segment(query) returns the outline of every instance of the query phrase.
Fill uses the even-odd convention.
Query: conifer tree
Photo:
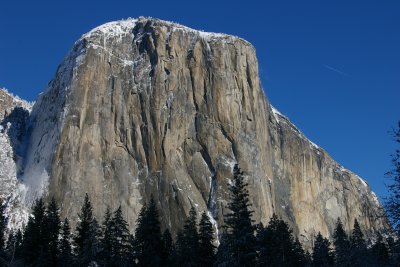
[[[107,266],[111,264],[111,260],[113,252],[112,245],[112,244],[116,242],[112,240],[112,215],[109,207],[107,207],[104,217],[104,220],[102,226],[101,250],[101,262],[103,266]]]
[[[43,233],[43,223],[45,215],[45,207],[42,198],[36,201],[33,207],[32,215],[29,217],[27,225],[25,229],[24,234],[22,246],[22,257],[26,265],[36,265],[40,263],[43,257],[44,246]]]
[[[256,262],[256,242],[254,234],[256,228],[252,225],[252,221],[251,217],[253,212],[249,209],[251,205],[250,203],[248,190],[246,188],[248,184],[244,182],[244,175],[236,163],[233,171],[234,175],[233,180],[231,185],[229,185],[230,197],[228,207],[231,212],[226,215],[225,220],[225,226],[227,230],[226,243],[224,245],[229,252],[231,261],[231,266],[254,266]]]
[[[318,267],[326,267],[333,266],[334,262],[334,256],[330,246],[332,246],[331,245],[330,241],[322,236],[320,232],[319,232],[316,238],[314,243],[313,252],[312,256],[313,266]]]
[[[383,239],[382,235],[378,232],[377,234],[375,243],[372,245],[371,250],[371,260],[373,265],[378,266],[388,266],[389,264],[389,253],[388,248]]]
[[[309,267],[313,266],[312,261],[312,257],[310,252],[309,251],[305,251],[305,261],[306,259],[305,267]]]
[[[357,218],[354,223],[354,225],[350,239],[351,255],[352,266],[366,266],[369,261],[367,252],[367,248],[363,233],[362,232],[359,224],[357,220]]]
[[[16,244],[16,234],[12,229],[9,233],[5,247],[5,253],[6,257],[4,258],[2,257],[0,261],[0,266],[6,266],[8,262],[10,265],[13,264],[14,260],[15,260]]]
[[[268,265],[273,267],[278,266],[292,266],[300,264],[301,265],[304,259],[304,250],[302,253],[302,249],[300,243],[296,244],[292,234],[291,230],[286,222],[278,218],[277,214],[273,214],[273,215],[267,227],[266,227],[262,236],[264,238],[260,243],[265,247],[260,249],[259,264],[263,263],[267,263]]]
[[[396,237],[396,240],[394,236],[389,236],[386,241],[388,246],[390,262],[391,266],[400,266],[400,239]]]
[[[176,251],[174,259],[174,265],[179,266],[191,266],[191,267],[200,265],[199,256],[199,234],[197,228],[197,218],[195,208],[194,210],[193,206],[189,212],[189,216],[185,222],[183,231],[178,232],[176,244]]]
[[[59,249],[59,253],[58,264],[61,267],[67,267],[71,266],[73,262],[73,258],[71,244],[71,232],[69,222],[67,218],[66,217],[62,225],[61,234],[61,239],[59,245],[60,245]]]
[[[197,228],[197,218],[196,211],[193,206],[189,212],[189,216],[187,219],[183,229],[184,245],[183,255],[182,261],[185,266],[199,266],[199,236]]]
[[[338,218],[335,230],[333,235],[334,241],[335,253],[335,266],[345,267],[350,266],[351,266],[350,255],[350,241],[349,243],[348,237],[343,227],[343,225],[340,219],[341,218]]]
[[[21,257],[22,248],[23,240],[23,235],[21,229],[18,229],[15,235],[14,253],[14,258],[16,259],[20,259]]]
[[[199,225],[199,244],[198,255],[200,263],[200,266],[204,267],[209,266],[213,266],[213,265],[215,261],[215,247],[213,244],[213,239],[214,233],[213,226],[209,219],[208,215],[204,211],[201,216],[201,219]]]
[[[386,173],[386,177],[393,181],[388,186],[389,195],[385,201],[385,205],[386,211],[390,218],[394,228],[397,230],[397,233],[400,233],[400,148],[397,148],[391,156],[392,169]],[[400,146],[400,122],[399,120],[397,129],[393,130],[392,134],[395,142]]]
[[[93,216],[93,209],[87,193],[85,196],[83,207],[82,205],[81,211],[78,215],[79,221],[76,227],[76,234],[74,238],[74,242],[76,259],[76,264],[79,266],[86,266],[91,263],[96,261],[99,247],[98,241],[99,235],[99,227],[97,222]]]
[[[6,236],[7,220],[6,216],[5,215],[5,210],[6,206],[4,202],[3,204],[3,201],[0,201],[0,265],[1,263],[1,262],[6,263],[7,261],[7,255],[5,247]]]
[[[135,260],[138,261],[138,266],[160,266],[162,259],[162,248],[160,224],[159,219],[158,210],[154,201],[153,197],[151,197],[149,204],[144,206],[141,210],[137,222],[137,226],[135,231],[134,248],[134,252]]]
[[[220,244],[218,247],[216,255],[216,259],[215,266],[222,267],[234,266],[232,260],[230,256],[230,252],[228,246],[229,242],[228,241],[228,236],[226,228],[222,232],[220,240]],[[266,265],[261,265],[264,266]]]
[[[182,231],[180,231],[177,233],[175,249],[174,253],[172,257],[172,266],[182,266],[182,262],[184,257],[185,243],[184,236]]]
[[[43,245],[43,257],[41,265],[44,266],[56,266],[58,261],[59,249],[59,236],[60,232],[61,224],[59,216],[59,210],[54,198],[52,198],[51,201],[46,210],[44,219],[43,224],[43,229],[42,236],[44,244]]]
[[[257,266],[265,266],[268,264],[267,253],[267,248],[269,244],[267,244],[266,231],[264,225],[260,222],[256,227],[256,249],[258,253],[257,264]]]
[[[299,238],[296,238],[292,246],[292,255],[289,259],[289,265],[295,267],[302,267],[307,265],[308,261],[304,250],[301,244],[298,239]]]
[[[89,238],[86,243],[85,246],[86,250],[85,248],[86,253],[83,258],[84,259],[90,259],[90,263],[89,265],[93,266],[97,266],[98,264],[99,258],[99,254],[101,250],[101,246],[100,242],[101,236],[101,228],[96,218],[93,218],[93,222],[91,225],[89,233]]]
[[[167,229],[166,229],[163,234],[162,237],[162,265],[164,266],[168,266],[172,265],[172,258],[175,250],[174,248],[174,244],[169,230]]]
[[[0,252],[4,252],[5,247],[7,222],[7,218],[5,214],[6,205],[0,199]]]
[[[123,217],[121,205],[117,209],[114,213],[114,215],[110,223],[110,228],[111,232],[110,235],[111,245],[111,261],[112,265],[117,266],[128,266],[129,264],[131,249],[131,244],[130,235],[128,227],[128,224]]]

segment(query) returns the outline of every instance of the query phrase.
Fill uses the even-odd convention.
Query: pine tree
[[[267,248],[269,244],[267,244],[266,231],[264,225],[260,222],[256,227],[256,249],[258,253],[257,264],[257,266],[265,266],[268,264],[267,253]]]
[[[159,218],[158,212],[155,201],[152,196],[147,208],[145,204],[141,210],[137,222],[137,227],[135,231],[134,248],[134,254],[135,258],[138,262],[138,266],[160,266],[162,259],[162,242]]]
[[[213,226],[210,221],[208,216],[207,216],[206,212],[202,212],[201,219],[199,225],[199,242],[198,255],[200,263],[200,266],[204,267],[209,266],[213,266],[213,265],[215,261],[215,247],[213,244],[213,239],[214,233]]]
[[[362,232],[359,224],[357,220],[355,220],[353,230],[350,239],[351,256],[352,266],[366,266],[369,261],[367,252],[367,248],[363,233]]]
[[[371,252],[372,264],[375,266],[379,266],[383,267],[389,265],[389,253],[388,248],[383,239],[382,235],[378,232],[377,235],[375,243],[372,246],[370,250]]]
[[[131,244],[130,235],[128,227],[128,223],[124,219],[122,213],[122,209],[120,205],[119,207],[114,213],[114,215],[110,223],[110,227],[111,233],[110,232],[111,248],[112,253],[111,258],[112,265],[117,266],[128,266],[129,264],[131,249]]]
[[[52,267],[57,265],[59,252],[59,239],[61,224],[59,216],[59,210],[54,198],[52,198],[51,201],[46,210],[45,215],[43,222],[43,231],[42,236],[44,244],[43,245],[43,257],[41,265],[44,266],[48,266]]]
[[[102,228],[101,249],[101,263],[103,266],[107,266],[111,264],[111,260],[113,252],[112,249],[112,245],[114,242],[112,239],[112,215],[109,207],[107,207],[104,217]]]
[[[182,231],[180,231],[177,233],[175,249],[174,253],[172,257],[172,266],[183,266],[182,264],[184,256],[185,244],[184,236]]]
[[[66,267],[71,266],[73,262],[73,258],[71,244],[71,231],[68,218],[65,218],[65,219],[62,225],[61,232],[61,238],[59,244],[59,250],[58,265],[62,267]]]
[[[74,238],[75,253],[77,261],[76,264],[79,266],[86,266],[93,262],[95,262],[97,258],[97,254],[99,247],[98,241],[99,233],[99,227],[96,220],[93,216],[93,209],[87,193],[85,196],[84,203],[81,209],[81,211],[78,215],[79,221],[76,227],[76,234]]]
[[[199,266],[199,236],[197,228],[197,218],[196,211],[193,206],[189,212],[189,216],[185,223],[183,231],[184,241],[183,262],[185,266]]]
[[[234,266],[233,260],[232,260],[230,251],[228,247],[229,244],[228,239],[228,234],[226,229],[223,229],[220,240],[220,245],[219,245],[217,250],[215,266],[222,267],[227,267]],[[266,265],[261,265],[264,266]]]
[[[22,248],[23,240],[23,235],[21,229],[18,229],[15,235],[14,253],[14,258],[17,259],[21,259]]]
[[[6,216],[5,215],[5,210],[6,206],[4,202],[3,204],[3,201],[0,201],[0,265],[1,263],[1,262],[6,263],[7,261],[7,255],[5,247],[6,236],[7,220]]]
[[[350,255],[349,253],[350,249],[350,243],[348,239],[348,237],[345,231],[344,230],[343,225],[340,219],[338,218],[336,227],[333,236],[334,240],[335,252],[335,266],[345,267],[350,266],[351,266]]]
[[[319,232],[315,240],[312,257],[313,265],[313,266],[318,267],[326,267],[333,266],[334,262],[334,258],[333,253],[331,249],[331,245],[330,241],[322,236],[320,232]]]
[[[169,230],[167,229],[166,229],[163,234],[162,237],[162,266],[168,266],[172,265],[172,258],[175,250],[173,241]]]
[[[3,252],[5,247],[7,223],[8,222],[7,218],[5,214],[6,204],[1,201],[0,199],[0,251]]]
[[[268,263],[268,265],[273,267],[278,266],[290,266],[300,264],[304,259],[304,251],[301,253],[302,249],[300,243],[296,244],[292,234],[291,230],[286,222],[278,218],[278,216],[274,213],[268,225],[264,230],[265,231],[262,235],[260,234],[263,238],[260,243],[265,247],[261,247],[260,251],[259,260],[259,266],[262,263]]]
[[[29,217],[27,225],[24,232],[22,247],[22,257],[24,261],[27,265],[36,265],[40,263],[43,257],[44,250],[43,229],[43,223],[45,215],[45,207],[42,199],[38,199],[35,203],[33,207],[32,215]]]
[[[256,242],[254,234],[256,228],[252,225],[252,221],[251,217],[253,212],[248,208],[251,206],[249,198],[249,194],[246,188],[248,184],[244,182],[244,175],[237,165],[234,166],[234,177],[231,185],[229,185],[230,197],[228,207],[231,212],[226,215],[225,220],[225,226],[227,230],[226,245],[224,243],[230,254],[231,261],[232,266],[254,266],[256,262]]]
[[[390,218],[394,228],[400,233],[400,149],[398,148],[391,156],[392,170],[386,173],[386,177],[392,180],[392,183],[387,186],[388,187],[389,195],[386,200],[385,205],[386,211]],[[393,130],[393,139],[399,146],[400,142],[400,120],[398,123],[398,128],[395,130]]]
[[[306,257],[305,252],[301,244],[298,239],[299,238],[296,238],[292,246],[292,255],[289,259],[289,265],[295,267],[301,267],[306,266],[306,265],[308,262]]]
[[[101,228],[96,218],[94,218],[90,228],[89,234],[89,238],[86,242],[85,247],[86,255],[84,255],[83,259],[90,259],[90,266],[98,266],[99,254],[101,250],[101,246],[100,242],[101,236]]]
[[[308,251],[306,251],[304,255],[305,255],[305,261],[306,259],[305,266],[305,267],[309,267],[313,266],[312,261],[312,257],[310,252]]]

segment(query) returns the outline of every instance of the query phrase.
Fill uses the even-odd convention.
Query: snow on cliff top
[[[278,124],[280,124],[282,120],[289,124],[293,130],[294,130],[305,140],[312,146],[319,151],[319,150],[323,150],[321,148],[310,140],[300,131],[298,127],[293,124],[289,119],[288,117],[279,112],[276,108],[271,105],[270,104],[272,112]]]
[[[13,99],[13,106],[18,106],[22,107],[30,112],[35,102],[30,102],[23,99],[16,95],[15,95],[7,90],[6,88],[0,87],[0,92],[2,92],[7,95]]]
[[[85,38],[89,38],[93,36],[95,36],[100,33],[109,37],[111,37],[123,35],[132,30],[135,26],[137,21],[136,19],[129,18],[125,20],[114,21],[103,24],[82,35],[81,39]]]
[[[196,30],[174,22],[162,20],[150,17],[140,17],[137,19],[131,18],[114,21],[106,23],[97,27],[93,29],[87,33],[82,35],[83,36],[79,39],[95,37],[99,34],[102,34],[108,37],[114,37],[121,36],[125,35],[133,30],[137,23],[148,21],[153,21],[162,24],[166,25],[171,26],[173,31],[178,30],[195,33],[204,39],[208,40],[219,39],[223,39],[234,40],[232,39],[240,40],[251,46],[251,43],[239,37],[222,33],[206,32],[200,30]]]

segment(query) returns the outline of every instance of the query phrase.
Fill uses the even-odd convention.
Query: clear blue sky
[[[253,43],[257,50],[261,79],[268,98],[280,111],[288,116],[310,139],[324,148],[340,163],[365,178],[380,197],[386,196],[383,175],[389,168],[389,154],[394,151],[395,146],[387,132],[400,120],[400,0],[300,1],[296,0],[264,1],[243,0],[213,1],[131,1],[76,0],[60,1],[4,0],[0,4],[0,85],[28,100],[34,100],[53,76],[58,65],[76,39],[92,28],[109,21],[130,17],[149,16],[175,21],[193,28],[237,35]]]

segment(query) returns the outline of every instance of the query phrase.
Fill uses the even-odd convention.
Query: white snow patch
[[[364,180],[360,177],[357,175],[356,176],[365,187],[369,187],[368,186],[365,180]]]
[[[88,38],[99,35],[103,35],[107,38],[118,37],[125,35],[131,30],[135,27],[137,21],[136,19],[128,18],[128,19],[110,22],[97,27],[93,29],[87,33],[83,35],[82,35],[81,39]]]
[[[274,106],[270,105],[271,107],[271,109],[273,113],[274,117],[278,123],[280,122],[279,117],[283,117],[285,116],[281,114]]]
[[[371,194],[374,202],[379,206],[380,206],[380,203],[378,198],[376,194],[372,191],[371,190]]]
[[[237,163],[237,161],[233,158],[234,159],[230,158],[226,157],[227,156],[222,155],[220,159],[222,164],[224,164],[224,165],[229,167],[231,170],[232,172],[234,168]]]

